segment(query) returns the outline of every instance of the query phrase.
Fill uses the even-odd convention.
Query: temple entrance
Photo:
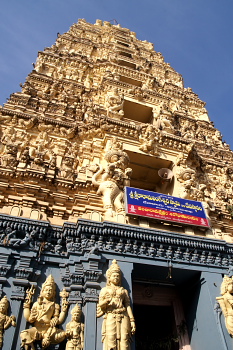
[[[164,283],[156,281],[153,283],[142,281],[133,282],[133,298],[134,304],[133,309],[136,325],[136,329],[135,340],[136,350],[191,350],[189,343],[189,339],[184,315],[183,308],[178,289],[173,283]]]
[[[134,315],[137,327],[136,335],[135,336],[136,350],[179,350],[179,340],[175,323],[174,312],[172,306],[139,305],[135,303],[134,308]]]

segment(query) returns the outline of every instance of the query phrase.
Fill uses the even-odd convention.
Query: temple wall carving
[[[227,332],[232,336],[232,307],[233,199],[232,190],[233,168],[233,153],[211,121],[204,103],[191,88],[185,88],[183,77],[165,62],[161,53],[155,51],[152,43],[137,39],[136,34],[128,29],[99,20],[93,25],[81,19],[65,33],[58,36],[55,44],[38,53],[38,57],[25,81],[0,109],[0,347],[4,350],[22,349],[75,350],[114,350],[138,348],[133,306],[137,308],[137,303],[149,306],[172,306],[175,315],[176,341],[180,350],[203,349],[228,349],[230,343],[222,327],[222,320],[225,316]],[[192,226],[126,214],[125,207],[125,186],[132,187],[203,203],[209,227]],[[211,316],[206,323],[203,309]],[[222,282],[221,297],[218,291]],[[202,334],[208,334],[207,341]]]
[[[173,187],[169,194],[183,198],[202,201],[208,213],[212,229],[205,234],[214,236],[215,230],[222,230],[231,241],[232,192],[231,173],[232,152],[223,141],[220,133],[209,119],[205,104],[190,88],[184,88],[183,79],[164,59],[162,55],[154,50],[152,44],[138,40],[133,32],[117,26],[112,26],[98,20],[95,26],[81,20],[66,33],[59,35],[55,44],[39,53],[34,68],[21,87],[21,91],[12,94],[0,111],[1,126],[0,165],[1,213],[50,221],[61,225],[67,220],[75,223],[78,218],[90,218],[94,216],[102,221],[106,218],[106,204],[100,190],[93,182],[93,178],[100,168],[107,169],[106,156],[109,151],[109,144],[117,138],[116,150],[132,150],[136,153],[148,155],[150,159],[154,157],[171,162],[168,167],[174,174]],[[121,215],[121,221],[133,223],[130,218]],[[110,220],[119,221],[114,209]],[[135,173],[135,166],[129,163],[129,168]],[[158,187],[155,182],[153,190]]]

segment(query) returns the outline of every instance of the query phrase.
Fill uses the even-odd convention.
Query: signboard
[[[202,203],[196,201],[184,199],[163,194],[130,187],[125,187],[125,193],[126,213],[132,215],[147,217],[153,218],[165,221],[175,222],[183,224],[193,225],[205,227],[209,227],[208,219],[207,219]]]

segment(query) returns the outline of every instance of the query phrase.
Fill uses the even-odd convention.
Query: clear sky
[[[55,43],[58,31],[61,34],[67,31],[72,24],[77,22],[78,18],[85,18],[88,22],[93,23],[98,19],[109,21],[114,19],[124,27],[136,32],[139,40],[147,40],[153,43],[155,50],[161,52],[174,69],[183,75],[185,87],[191,87],[206,104],[210,118],[223,135],[223,139],[233,148],[233,119],[232,115],[233,107],[233,0],[227,0],[74,0],[5,0],[1,2],[0,27],[0,38],[1,42],[0,57],[0,104],[4,103],[11,93],[20,91],[19,84],[24,82],[26,77],[32,69],[32,62],[36,62],[37,52]]]

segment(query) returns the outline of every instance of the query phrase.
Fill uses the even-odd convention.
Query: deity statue
[[[157,144],[159,139],[160,133],[161,132],[152,125],[149,125],[145,128],[147,129],[142,129],[142,131],[140,135],[139,136],[139,141],[141,142],[141,146],[139,148],[141,151],[151,153],[157,155],[158,153],[158,148]]]
[[[60,176],[65,178],[69,180],[73,180],[75,174],[74,163],[74,157],[70,156],[65,156],[62,161],[62,164],[60,168]]]
[[[193,195],[197,186],[196,187],[195,171],[189,168],[183,169],[181,167],[181,171],[176,173],[177,179],[182,185],[179,192],[179,197],[186,199],[189,198],[193,198]]]
[[[158,105],[154,106],[152,111],[153,115],[153,119],[152,124],[155,125],[156,125],[157,121],[157,119],[160,115],[162,108],[163,102],[160,102]]]
[[[9,316],[7,315],[9,303],[7,297],[5,296],[1,299],[0,304],[0,348],[2,348],[3,344],[3,336],[4,330],[5,330],[11,326],[16,326],[16,320],[15,316]]]
[[[10,144],[6,144],[4,153],[3,154],[0,158],[1,164],[1,166],[6,167],[14,168],[17,166],[18,162],[17,157],[18,147],[16,144],[12,144],[8,143]]]
[[[166,116],[167,115],[162,115],[160,114],[156,119],[156,123],[154,120],[154,126],[159,129],[164,131],[169,132],[173,131],[174,129],[170,121]]]
[[[102,328],[102,334],[103,350],[129,350],[131,337],[136,331],[135,322],[130,304],[129,296],[127,290],[121,286],[121,270],[116,260],[113,260],[111,265],[107,272],[107,283],[106,287],[102,288],[99,296],[99,300],[97,306],[97,317],[104,315],[104,317]]]
[[[225,275],[223,279],[223,281],[221,285],[221,296],[216,298],[219,303],[223,313],[225,320],[226,327],[230,335],[233,336],[233,278],[226,275]]]
[[[81,309],[80,307],[77,303],[71,312],[72,316],[71,322],[69,322],[66,326],[66,335],[67,339],[66,350],[79,350],[83,349],[84,345],[84,324],[80,322],[81,314]]]
[[[20,333],[21,345],[25,350],[35,350],[34,342],[38,340],[42,342],[42,349],[46,348],[51,344],[57,344],[61,342],[65,339],[66,335],[65,331],[57,328],[58,325],[64,322],[68,307],[67,297],[68,299],[68,294],[64,289],[60,294],[62,300],[61,313],[60,310],[60,306],[55,303],[56,285],[53,276],[49,275],[43,285],[39,297],[30,310],[30,304],[31,304],[33,295],[35,291],[33,286],[26,291],[27,296],[23,306],[24,310],[24,316],[29,323],[33,323],[34,327],[24,330]]]
[[[127,154],[120,150],[109,150],[105,156],[105,158],[108,162],[106,169],[101,166],[97,172],[93,175],[92,180],[93,185],[99,186],[97,194],[102,194],[104,208],[105,210],[105,219],[110,219],[113,215],[114,211],[118,212],[124,212],[123,193],[124,186],[129,185],[132,169],[127,167],[129,162],[129,158]],[[100,180],[98,179],[100,176]]]
[[[107,111],[107,115],[110,117],[114,117],[121,120],[124,114],[123,108],[124,102],[124,97],[121,95],[119,93],[117,88],[116,88],[108,95],[107,96],[106,103]]]

